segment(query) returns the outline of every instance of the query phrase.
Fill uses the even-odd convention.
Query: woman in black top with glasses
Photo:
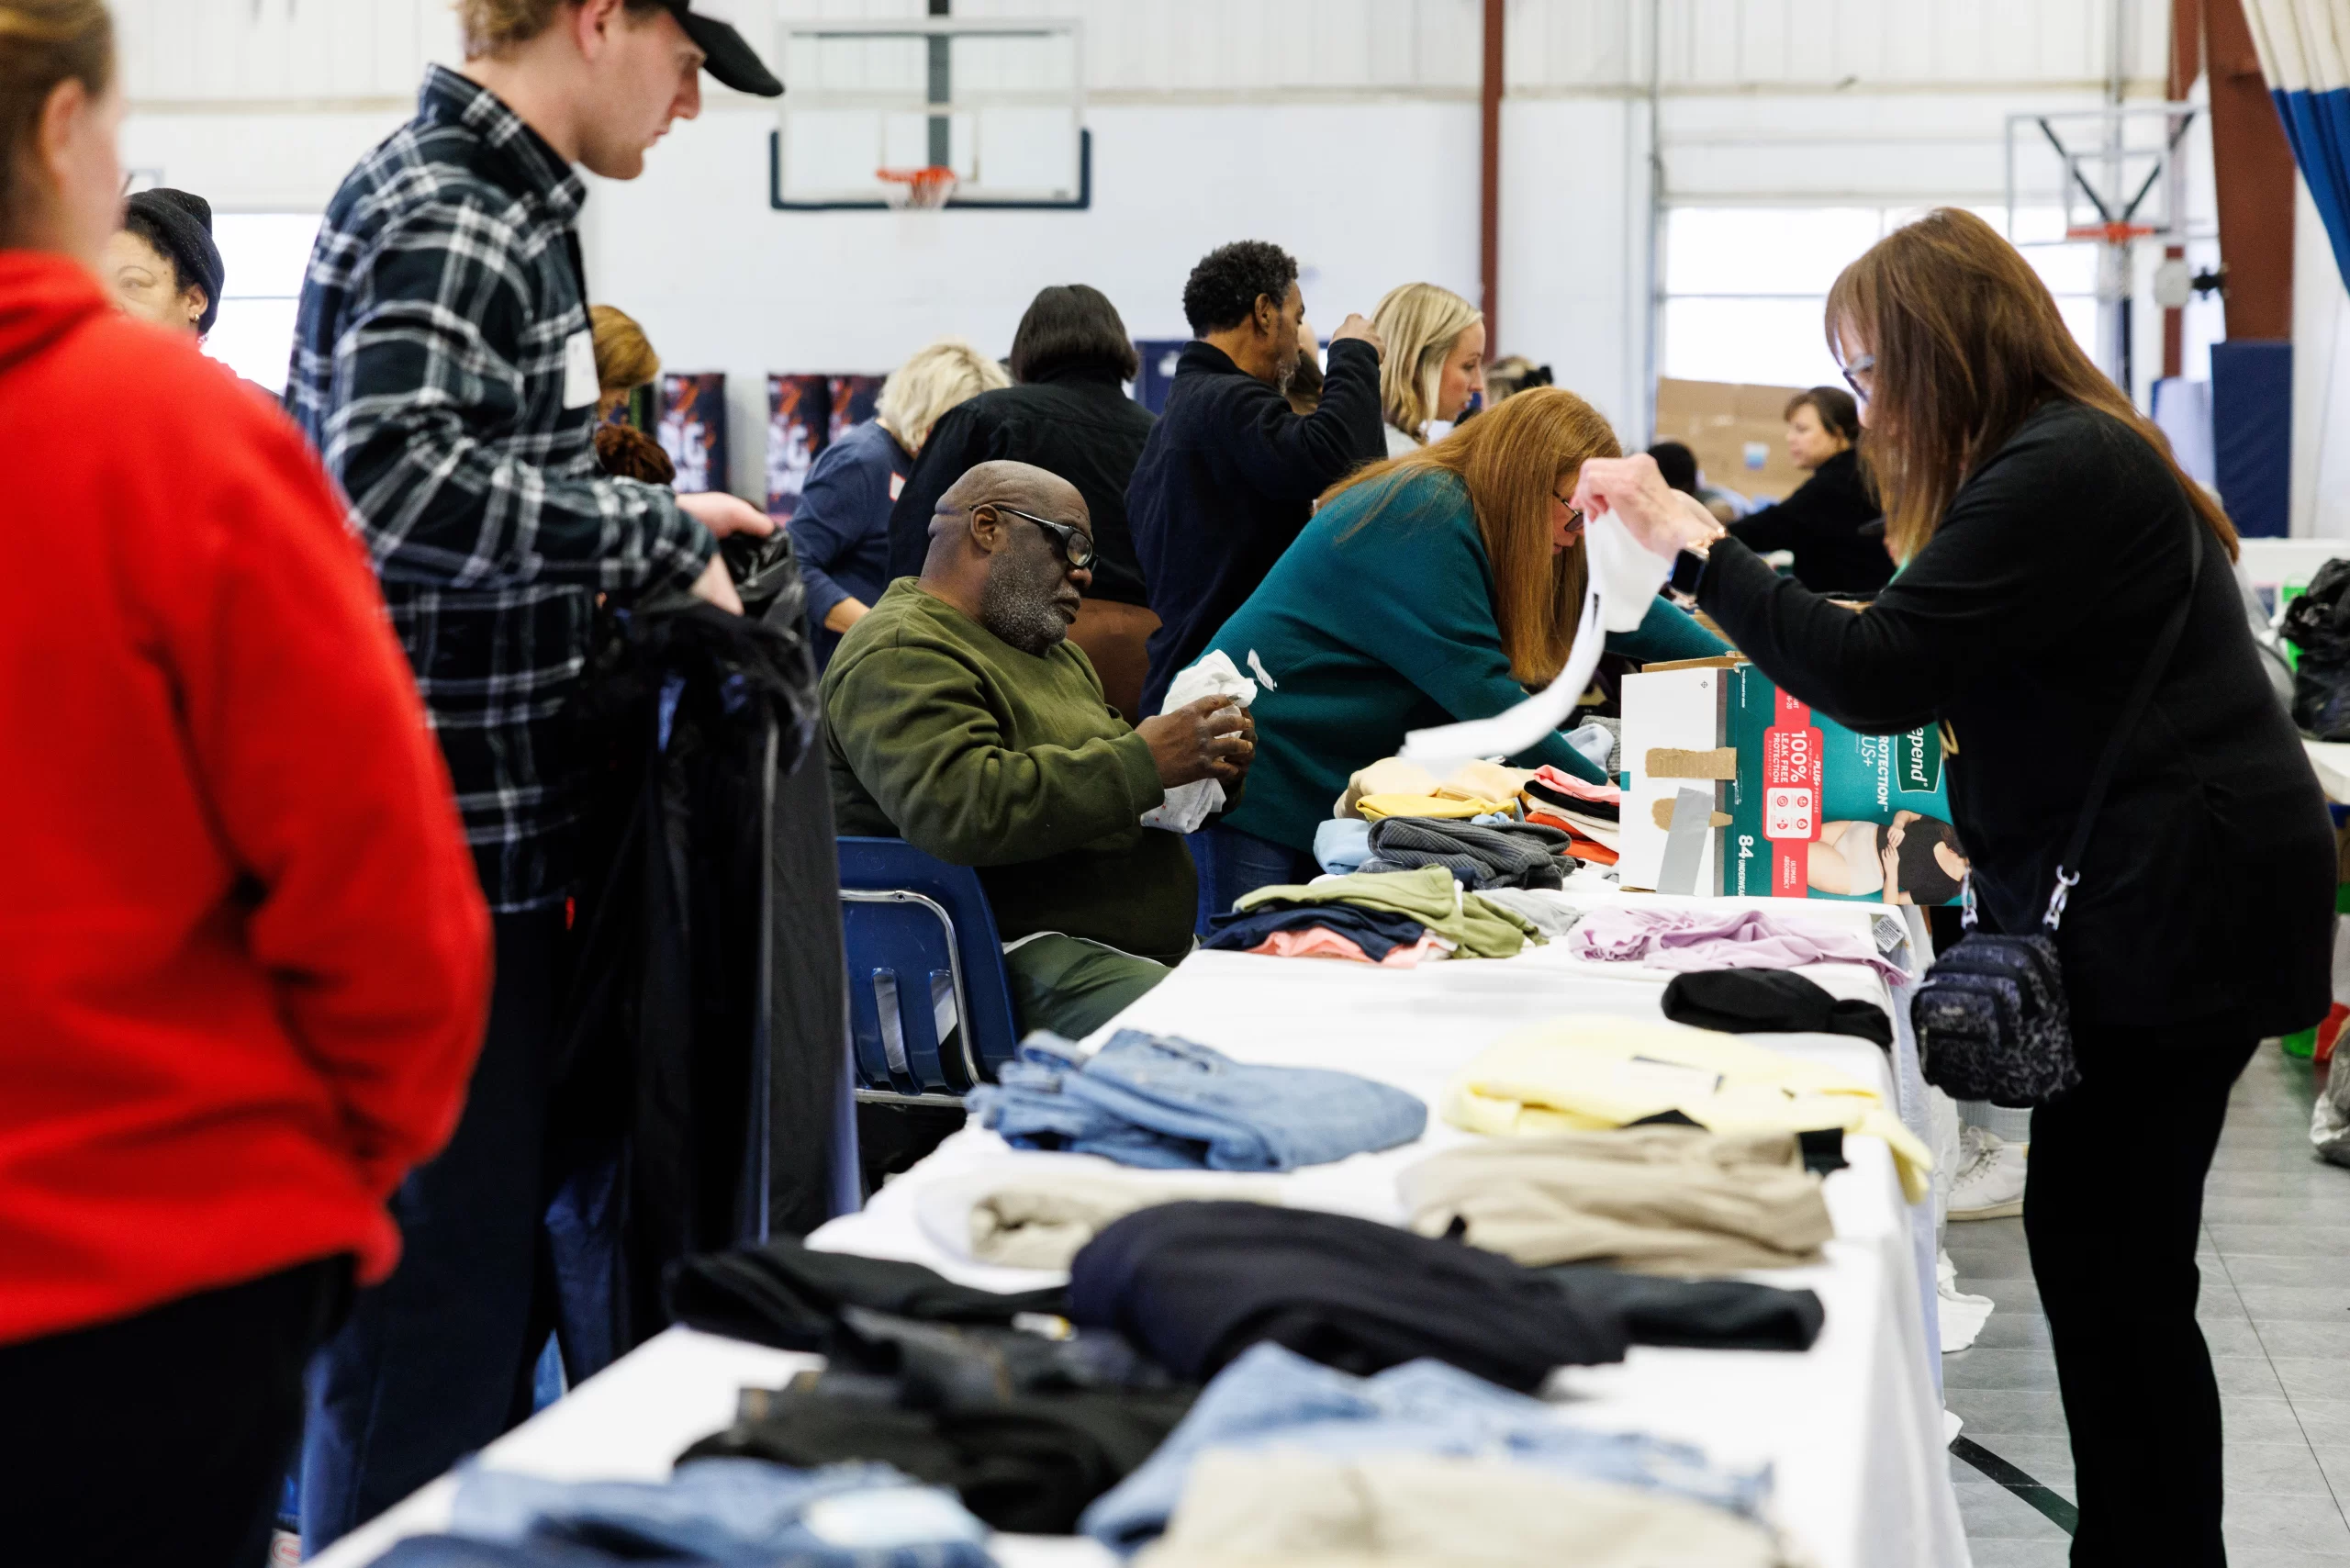
[[[1943,208],[1889,235],[1841,274],[1828,300],[1829,337],[1863,403],[1872,458],[1901,572],[1869,608],[1854,613],[1776,574],[1639,458],[1585,465],[1576,499],[1588,510],[1615,510],[1653,550],[1676,554],[1674,578],[1782,688],[1856,730],[1884,734],[1938,722],[1946,745],[1953,812],[1986,926],[2010,935],[2037,931],[2093,767],[2165,624],[2186,599],[2184,630],[2127,742],[2057,933],[2083,1082],[2034,1114],[2023,1217],[2072,1438],[2080,1512],[2073,1564],[2222,1564],[2220,1405],[2195,1313],[2200,1195],[2233,1081],[2261,1038],[2315,1023],[2328,1010],[2334,872],[2331,824],[2297,734],[2260,670],[2229,571],[2236,535],[2216,503],[2181,474],[2158,433],[2082,354],[2030,265],[1977,217]]]

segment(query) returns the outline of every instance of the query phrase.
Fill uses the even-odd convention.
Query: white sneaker
[[[1968,1126],[1962,1134],[1959,1166],[1951,1193],[1946,1217],[1953,1221],[1987,1220],[2021,1215],[2028,1144],[2009,1144],[1983,1127]]]

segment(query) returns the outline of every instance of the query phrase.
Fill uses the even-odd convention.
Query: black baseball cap
[[[769,97],[782,95],[784,84],[768,70],[733,26],[713,17],[694,13],[691,0],[666,0],[666,6],[706,57],[704,69],[722,84],[744,94]]]

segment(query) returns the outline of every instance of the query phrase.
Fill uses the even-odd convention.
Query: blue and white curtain
[[[2350,0],[2243,0],[2243,8],[2293,153],[2323,221],[2344,284],[2350,284]]]

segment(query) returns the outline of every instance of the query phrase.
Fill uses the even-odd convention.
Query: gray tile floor
[[[2350,1568],[2350,1170],[2318,1162],[2306,1140],[2313,1090],[2310,1069],[2266,1043],[2238,1082],[2206,1193],[2200,1317],[2214,1360],[2226,1422],[2226,1530],[2232,1568]],[[2073,1473],[2047,1331],[2031,1278],[2020,1219],[1953,1225],[1948,1243],[1963,1291],[1992,1297],[1998,1306],[1973,1348],[1943,1358],[1948,1406],[1965,1420],[1964,1434],[2070,1499]],[[1951,1467],[1977,1568],[2040,1568],[2066,1562],[2067,1539],[2053,1522],[1955,1457]]]

